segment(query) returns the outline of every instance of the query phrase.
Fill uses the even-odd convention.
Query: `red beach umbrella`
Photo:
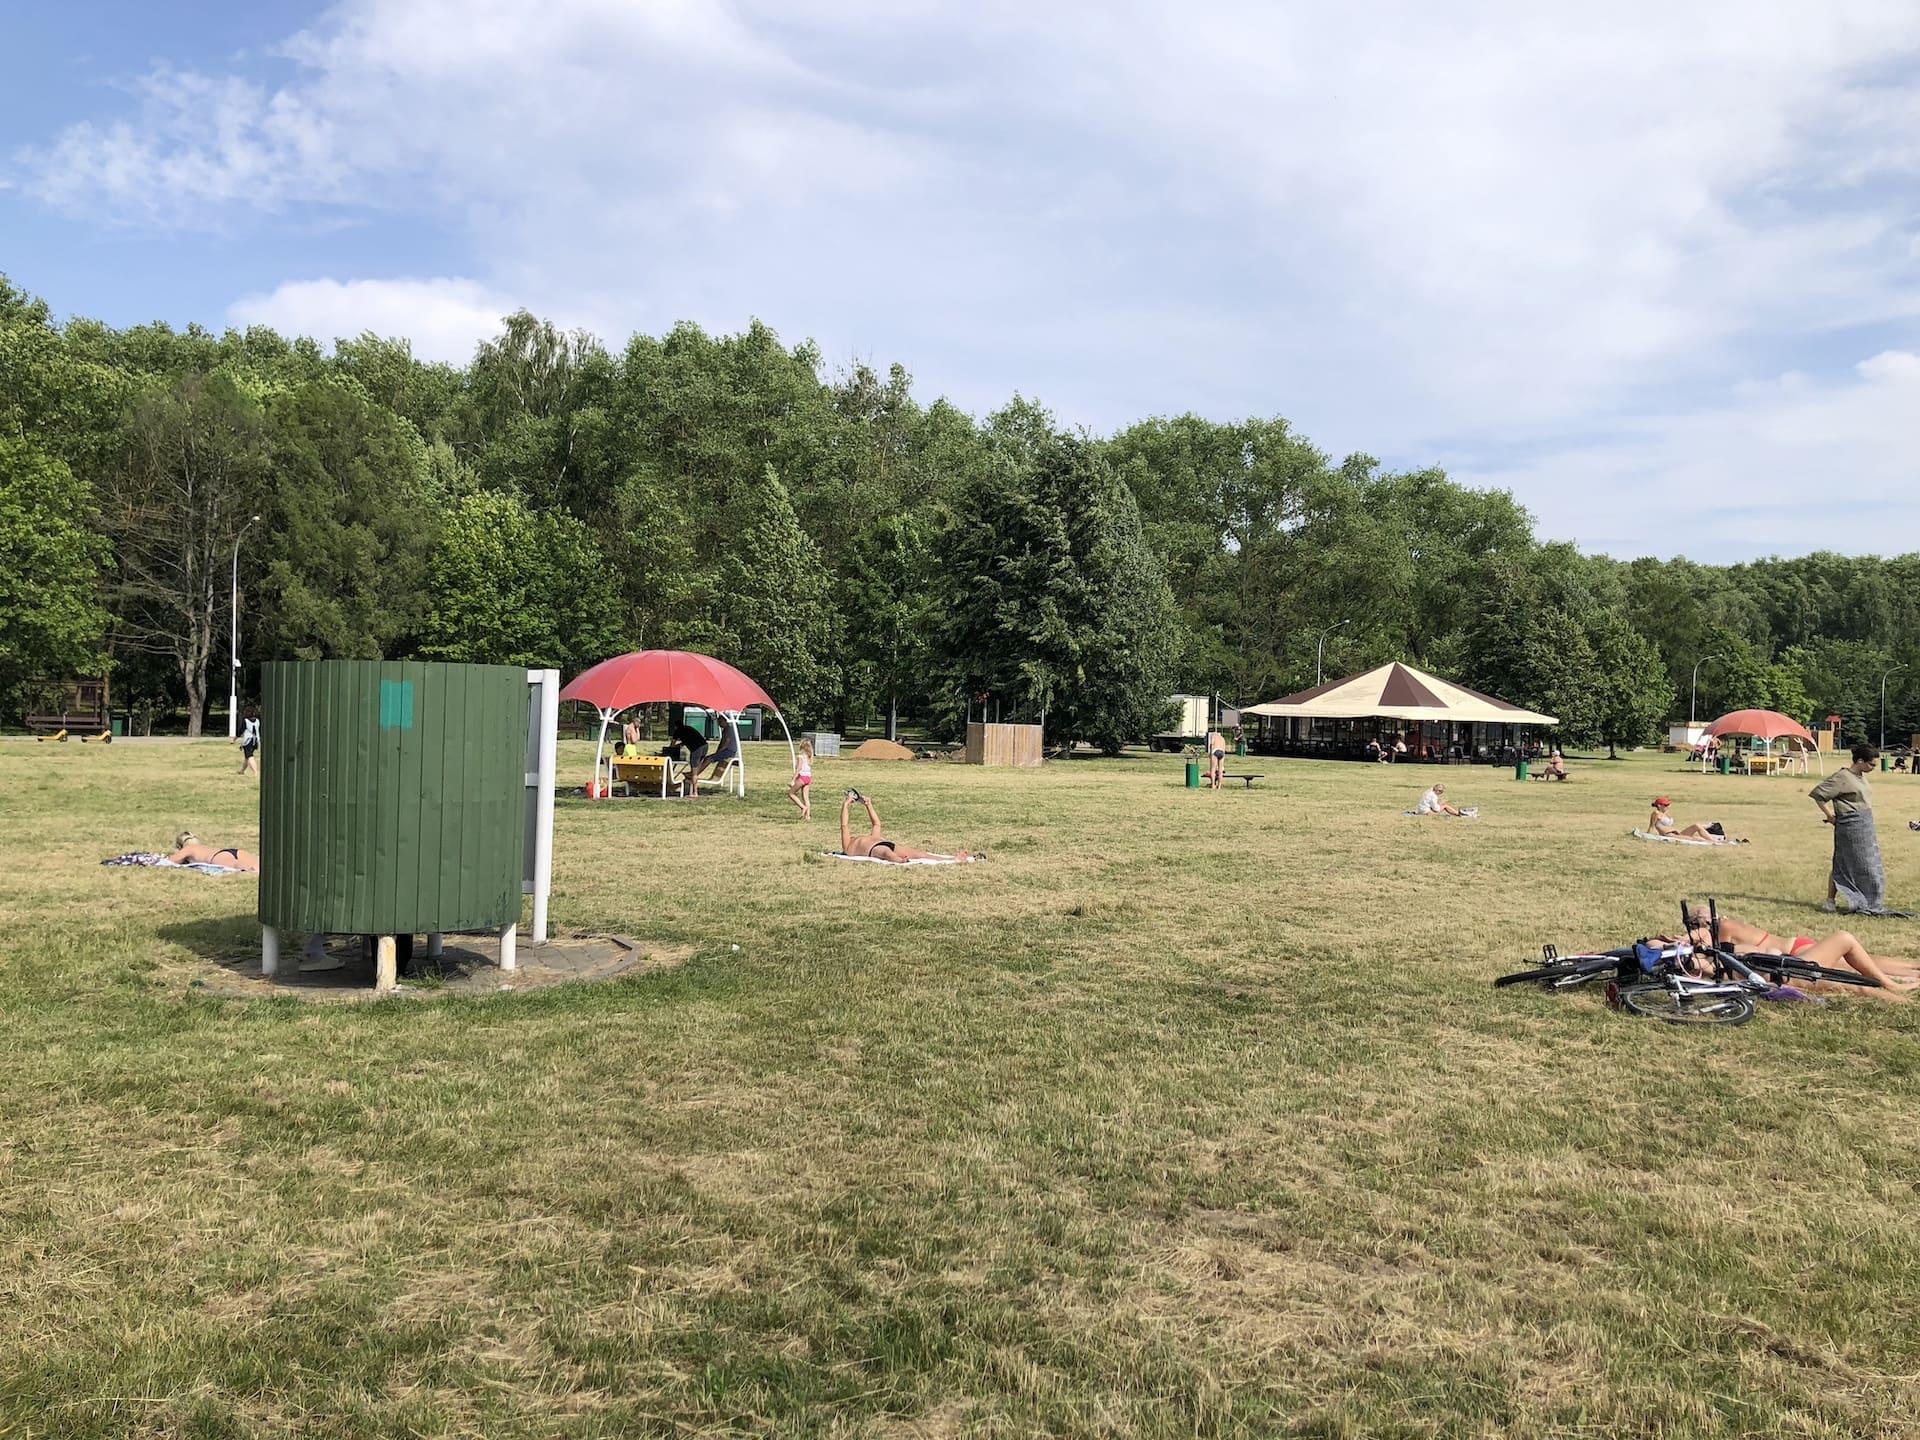
[[[1816,748],[1815,739],[1805,727],[1780,712],[1761,709],[1744,709],[1724,715],[1712,723],[1705,732],[1707,736],[1748,736],[1770,742],[1781,739],[1798,739],[1810,749]]]
[[[691,704],[717,711],[738,711],[757,705],[777,713],[777,705],[755,681],[736,668],[714,658],[692,652],[669,650],[642,650],[605,660],[576,676],[561,692],[559,699],[584,701],[605,712],[617,712],[637,705],[661,702]]]

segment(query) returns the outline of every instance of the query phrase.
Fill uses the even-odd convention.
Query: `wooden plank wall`
[[[972,765],[1027,767],[1039,767],[1043,762],[1043,740],[1041,726],[1021,724],[995,724],[970,722],[967,727],[965,763]]]

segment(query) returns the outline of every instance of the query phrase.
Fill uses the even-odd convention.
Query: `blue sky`
[[[1100,432],[1153,413],[1280,414],[1334,455],[1356,450],[1513,489],[1549,536],[1612,552],[1730,560],[1777,552],[1920,550],[1913,435],[1920,385],[1920,8],[1907,3],[1620,3],[1583,13],[1529,3],[1054,4],[672,0],[348,0],[338,5],[92,3],[0,17],[11,85],[0,91],[0,268],[65,314],[404,335],[428,358],[464,359],[504,312],[522,305],[615,341],[687,318],[726,331],[759,316],[789,340],[818,339],[830,364],[905,362],[921,393],[985,411],[1017,390]]]

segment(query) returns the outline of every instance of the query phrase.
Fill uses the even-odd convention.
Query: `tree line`
[[[1701,714],[1755,704],[1807,719],[1839,713],[1853,734],[1877,735],[1883,681],[1890,736],[1920,726],[1919,556],[1774,559],[1729,566],[1595,556],[1542,540],[1511,495],[1319,450],[1282,419],[1149,418],[1105,437],[1073,431],[1022,395],[982,419],[916,396],[904,367],[828,369],[811,342],[790,348],[761,323],[722,337],[685,323],[617,350],[520,312],[463,367],[418,361],[404,340],[365,335],[325,347],[308,336],[66,320],[0,275],[0,719],[32,710],[36,680],[109,674],[117,708],[197,734],[223,688],[236,556],[242,659],[411,657],[579,668],[629,648],[678,646],[720,655],[757,677],[796,722],[844,729],[877,719],[952,733],[970,710],[1045,721],[1050,737],[1114,748],[1151,733],[1174,691],[1263,700],[1312,683],[1319,648],[1332,675],[1397,658],[1560,717],[1566,742],[1639,744],[1688,709],[1696,677]]]

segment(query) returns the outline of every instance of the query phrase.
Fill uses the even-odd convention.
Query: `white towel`
[[[1664,835],[1646,831],[1636,827],[1629,832],[1632,837],[1648,841],[1699,846],[1714,846],[1723,842],[1671,835]]]
[[[973,862],[974,857],[949,856],[945,855],[912,859],[904,862],[883,860],[870,856],[857,856],[839,852],[819,852],[825,857],[848,861],[879,864],[895,868],[916,865],[947,865]]]

